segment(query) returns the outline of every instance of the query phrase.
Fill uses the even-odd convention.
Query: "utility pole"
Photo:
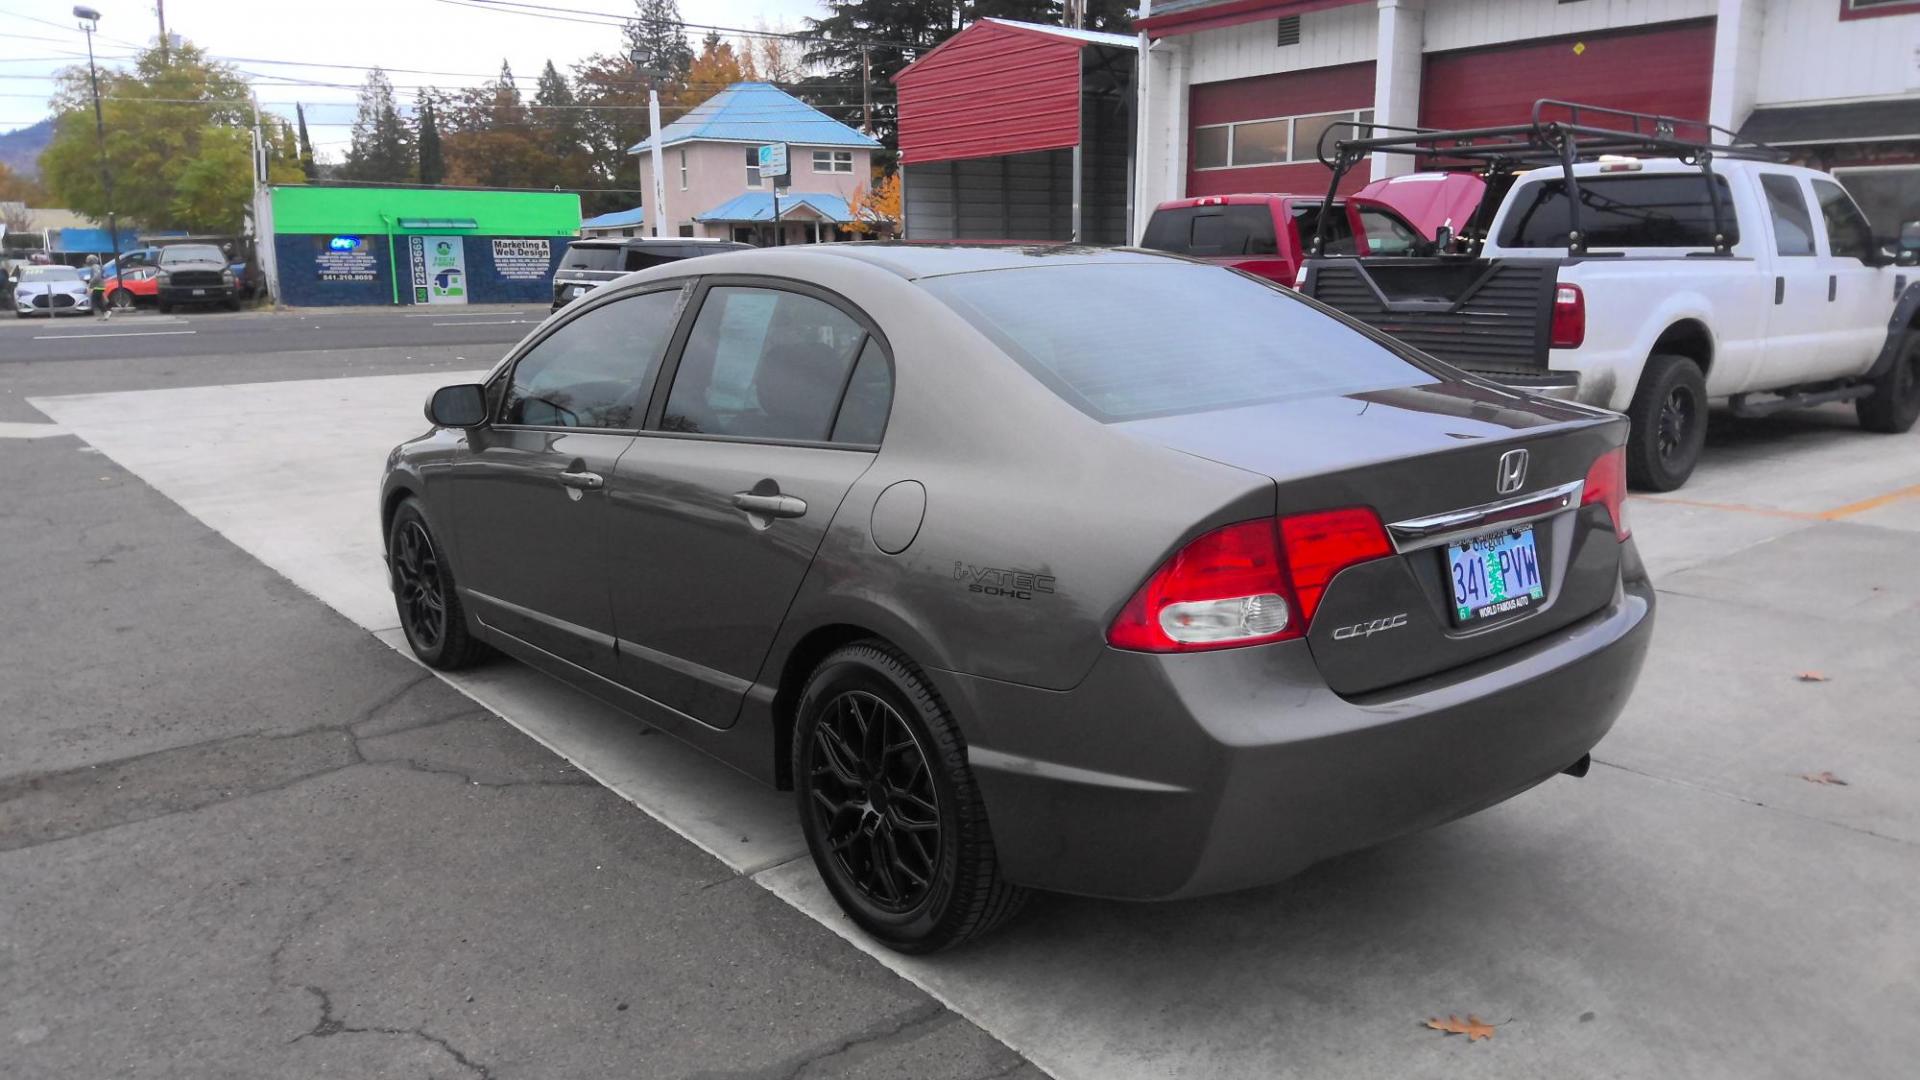
[[[103,190],[107,206],[109,240],[117,275],[123,268],[118,266],[119,254],[117,220],[114,208],[112,178],[105,140],[103,110],[93,47],[93,38],[100,16],[97,10],[84,6],[75,6],[72,11],[86,35],[91,85],[96,122],[96,131],[99,148]]]
[[[169,43],[164,10],[164,0],[155,0],[159,27],[159,48],[163,62],[169,58]]]
[[[871,136],[873,125],[872,111],[870,46],[862,45],[861,49],[862,65],[863,125],[863,133]]]
[[[645,78],[648,86],[648,111],[650,131],[652,180],[648,194],[651,204],[646,210],[645,217],[652,220],[652,233],[655,238],[661,237],[666,215],[665,211],[663,149],[661,135],[660,104],[657,91],[658,81],[665,74],[657,69],[642,66],[646,58],[640,49],[636,48],[630,52],[629,58],[637,77]]]

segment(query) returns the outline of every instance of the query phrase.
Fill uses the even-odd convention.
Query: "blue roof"
[[[644,220],[644,207],[636,207],[631,209],[605,213],[582,221],[581,229],[635,226],[642,224]]]
[[[773,195],[767,191],[750,191],[725,202],[699,215],[696,220],[703,222],[771,222],[773,218]],[[847,198],[831,193],[793,192],[780,197],[781,219],[790,220],[794,211],[803,207],[809,209],[826,221],[843,224],[854,220]]]
[[[830,117],[771,84],[758,82],[741,82],[720,91],[662,129],[662,148],[695,139],[760,144],[781,142],[811,146],[879,148],[881,142]],[[651,149],[651,138],[631,146],[627,152],[637,154]]]
[[[50,231],[50,250],[56,253],[90,254],[109,255],[115,247],[107,229],[101,228],[63,227]],[[138,247],[136,230],[124,229],[120,231],[121,240],[118,246],[123,252]]]

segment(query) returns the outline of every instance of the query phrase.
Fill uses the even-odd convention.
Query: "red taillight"
[[[1601,455],[1590,468],[1585,480],[1582,498],[1582,505],[1598,503],[1604,506],[1610,515],[1616,537],[1623,542],[1631,536],[1625,513],[1625,501],[1627,496],[1626,455],[1624,447],[1617,447]]]
[[[1583,344],[1586,325],[1586,313],[1583,292],[1577,285],[1559,284],[1556,288],[1550,328],[1550,346],[1556,348],[1577,348]]]
[[[1303,623],[1310,623],[1328,583],[1346,567],[1390,554],[1391,546],[1376,512],[1362,506],[1295,515],[1281,520],[1282,539]]]
[[[1391,550],[1377,516],[1367,508],[1352,508],[1299,515],[1278,521],[1256,520],[1223,527],[1195,539],[1155,572],[1123,608],[1108,631],[1108,642],[1118,648],[1157,652],[1181,652],[1243,646],[1304,636],[1327,583],[1346,566],[1388,554]]]

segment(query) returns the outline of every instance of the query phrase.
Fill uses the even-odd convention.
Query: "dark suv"
[[[210,244],[176,244],[161,248],[157,264],[159,269],[157,300],[159,310],[164,313],[181,304],[222,304],[230,310],[238,310],[240,305],[238,289],[228,256],[217,246]]]
[[[731,250],[746,249],[753,245],[718,239],[694,238],[608,238],[577,240],[571,243],[553,279],[551,309],[557,310],[601,285],[627,273],[679,260]]]

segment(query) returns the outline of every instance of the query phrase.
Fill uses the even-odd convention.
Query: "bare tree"
[[[765,18],[758,18],[755,24],[756,34],[745,38],[739,43],[738,50],[746,60],[757,79],[778,84],[797,83],[813,74],[813,67],[805,60],[806,44],[784,35],[798,32],[784,24],[770,25]]]

